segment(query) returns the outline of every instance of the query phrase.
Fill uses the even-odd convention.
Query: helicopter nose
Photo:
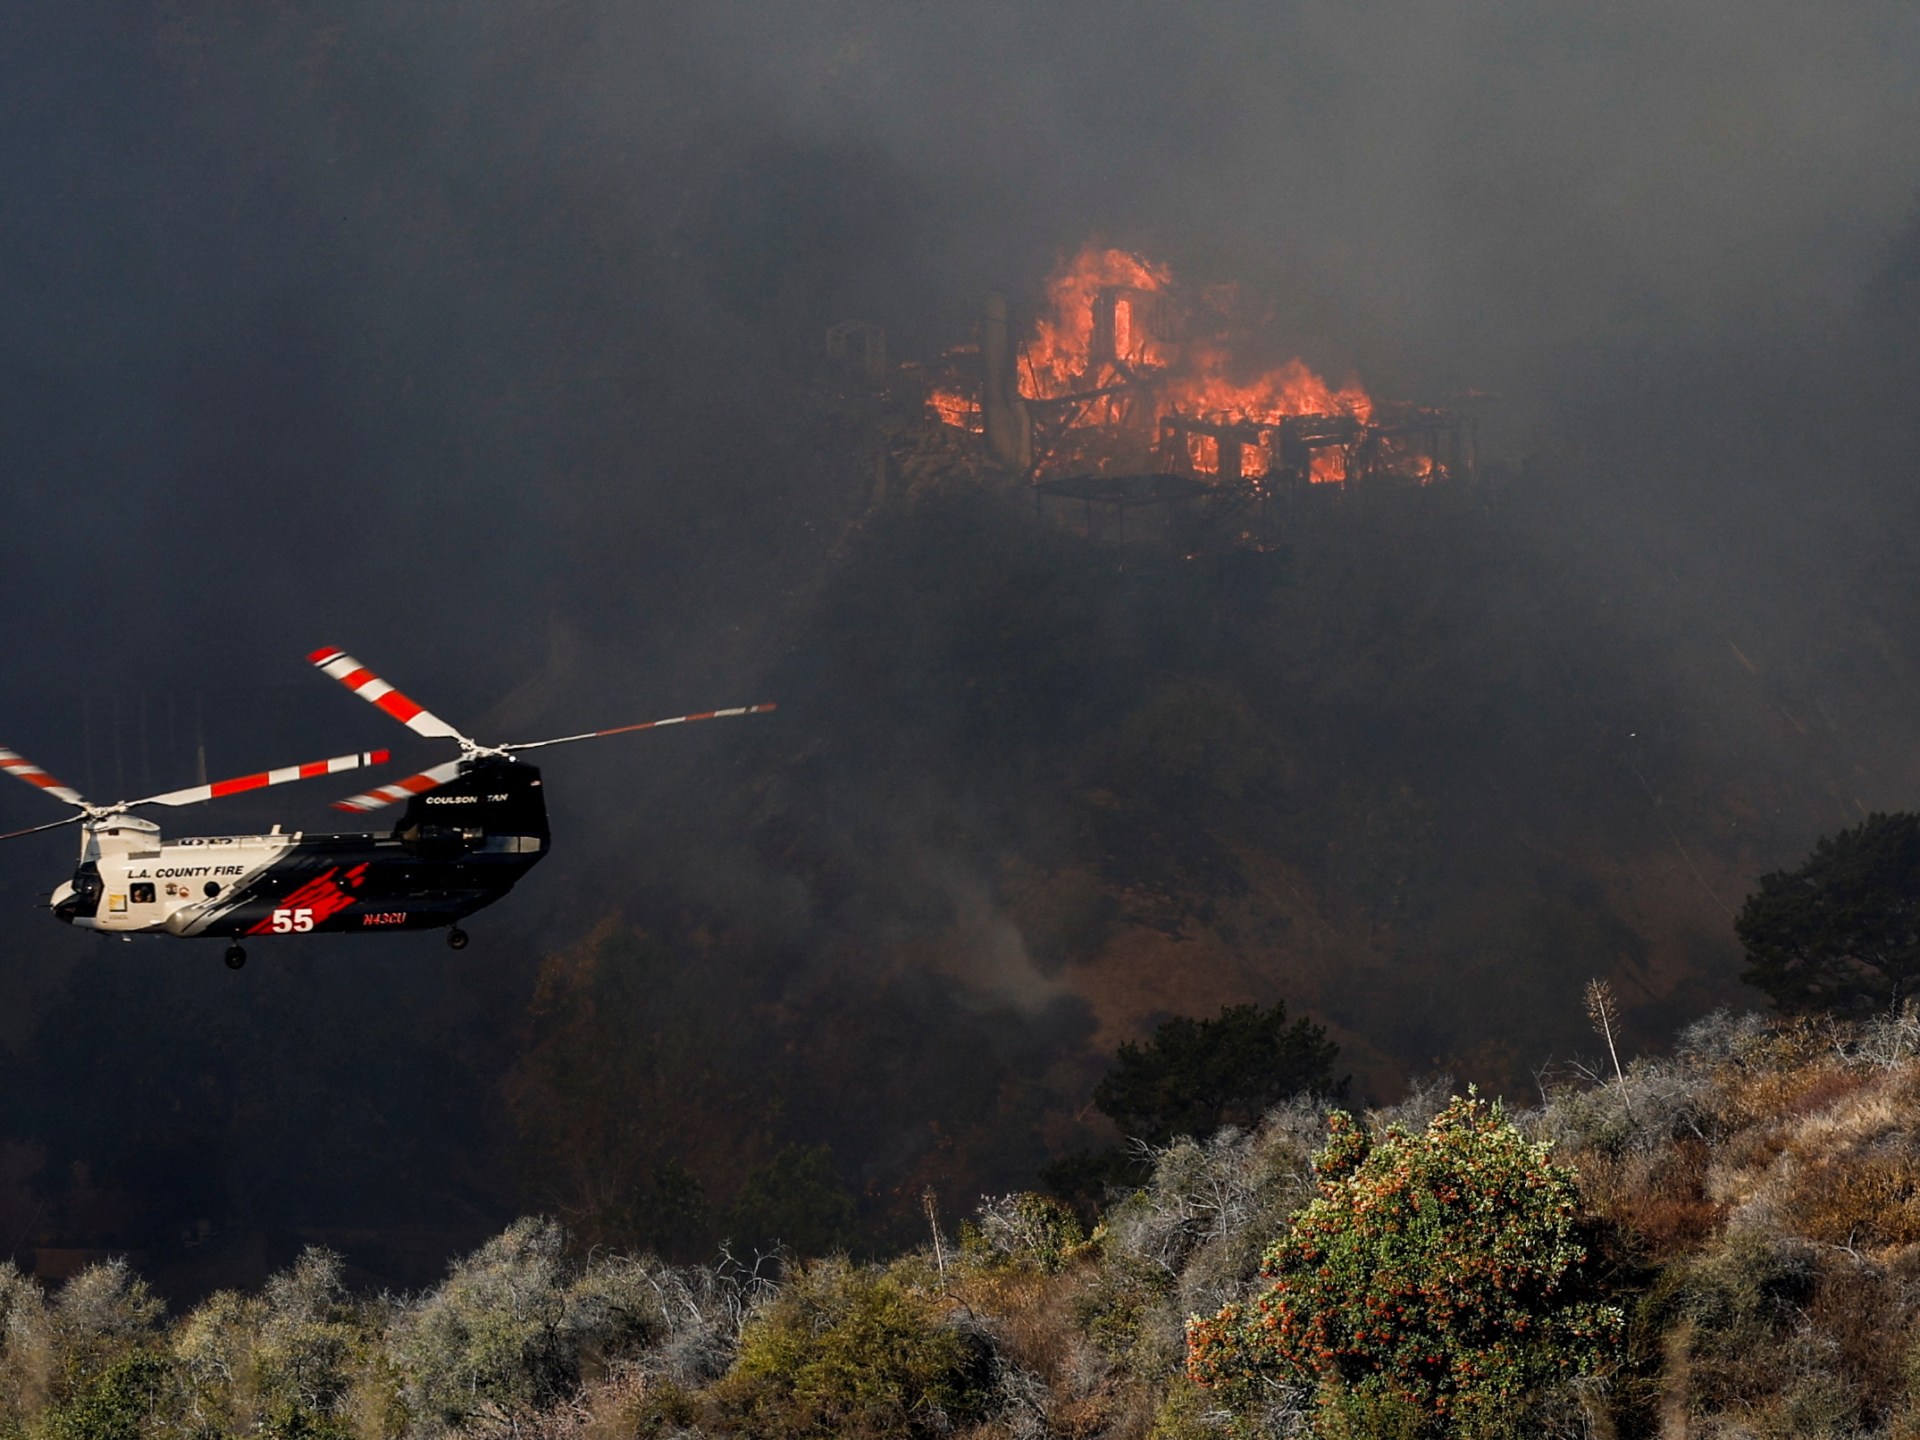
[[[72,906],[62,907],[76,894],[74,885],[70,882],[63,882],[48,897],[50,906],[56,917],[67,923],[71,924],[73,916]]]

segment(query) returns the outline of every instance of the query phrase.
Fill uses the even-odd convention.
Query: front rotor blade
[[[59,820],[17,831],[0,834],[0,841],[26,836],[84,821],[88,817],[84,813],[65,817]]]
[[[775,703],[764,703],[746,707],[739,707],[679,716],[535,742],[523,742],[500,746],[501,750],[515,752],[566,743],[713,719],[768,713],[778,709]]]
[[[369,812],[432,789],[458,777],[462,761],[448,762],[389,785],[333,803],[333,808],[353,813]]]
[[[393,688],[344,652],[328,647],[313,652],[309,658],[311,663],[361,697],[381,709],[419,735],[434,738],[466,739],[456,729]]]
[[[85,803],[78,792],[56,780],[46,772],[9,749],[0,746],[0,771],[11,774],[69,804],[78,806]]]
[[[128,802],[130,806],[148,805],[177,806],[190,805],[270,786],[346,772],[365,766],[385,764],[391,756],[386,749],[346,755],[301,765],[277,769],[179,790]]]

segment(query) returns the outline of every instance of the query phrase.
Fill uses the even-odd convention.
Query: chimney
[[[989,457],[1003,467],[1023,476],[1032,468],[1032,427],[1030,417],[1019,393],[1014,349],[1010,334],[1006,296],[994,292],[986,297],[981,349],[983,366],[982,409],[985,436]]]

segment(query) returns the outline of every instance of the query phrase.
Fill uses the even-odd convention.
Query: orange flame
[[[1130,424],[1150,437],[1167,416],[1269,427],[1296,415],[1344,415],[1368,423],[1374,402],[1356,382],[1335,388],[1296,358],[1269,370],[1248,372],[1223,339],[1211,338],[1182,342],[1172,299],[1172,269],[1119,249],[1088,246],[1058,267],[1046,284],[1047,309],[1037,320],[1022,363],[1022,391],[1032,401],[1085,397],[1085,409],[1069,422],[1070,430]],[[1191,434],[1186,438],[1187,462],[1198,474],[1220,473],[1220,442],[1212,436]],[[1345,479],[1346,456],[1329,447],[1314,452],[1309,477],[1317,482]],[[1255,480],[1270,473],[1275,458],[1265,445],[1241,446],[1240,475]],[[1230,290],[1210,294],[1218,309],[1232,304]],[[945,419],[949,408],[935,401]]]
[[[1335,389],[1296,358],[1273,370],[1239,382],[1232,378],[1232,357],[1224,347],[1212,344],[1188,346],[1179,371],[1169,376],[1162,391],[1166,411],[1194,418],[1274,424],[1287,416],[1309,414],[1324,415],[1347,414],[1365,423],[1372,415],[1372,400],[1357,383]]]
[[[942,424],[976,432],[983,430],[981,409],[977,400],[957,390],[937,388],[928,395],[928,404]]]
[[[1147,337],[1132,296],[1125,293],[1155,294],[1171,283],[1171,270],[1120,250],[1088,247],[1055,271],[1046,284],[1049,312],[1037,319],[1034,335],[1026,350],[1025,380],[1030,398],[1052,398],[1099,385],[1113,378],[1112,358],[1130,365],[1162,365],[1166,359]],[[1097,309],[1104,292],[1115,291],[1112,320],[1113,356],[1093,357]]]
[[[1041,471],[1121,473],[1148,463],[1265,487],[1271,476],[1340,484],[1359,474],[1398,476],[1425,484],[1446,473],[1406,424],[1405,406],[1382,410],[1356,381],[1334,386],[1297,357],[1278,364],[1250,364],[1242,355],[1255,328],[1241,323],[1238,287],[1214,286],[1197,293],[1177,289],[1170,267],[1119,249],[1089,246],[1059,265],[1046,283],[1046,304],[1020,354],[1018,385],[1031,407]],[[950,350],[926,400],[931,414],[946,426],[979,434],[984,430],[980,397],[964,378],[977,345]]]

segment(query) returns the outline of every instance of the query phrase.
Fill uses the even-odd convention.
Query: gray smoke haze
[[[1703,364],[1821,332],[1883,266],[1920,176],[1920,18],[1905,4],[1536,4],[641,6],[581,4],[31,7],[5,19],[6,426],[13,511],[1,598],[19,616],[60,595],[60,619],[15,637],[29,674],[85,650],[138,669],[214,632],[230,656],[270,654],[337,622],[360,634],[393,625],[394,595],[468,617],[525,662],[531,604],[592,538],[611,534],[672,592],[704,517],[750,527],[773,478],[747,473],[768,442],[740,412],[775,356],[809,345],[819,323],[866,313],[919,343],[952,335],[988,284],[1030,295],[1053,257],[1091,235],[1142,247],[1199,282],[1237,281],[1278,307],[1278,330],[1325,368],[1359,367],[1391,394],[1496,389],[1518,444],[1578,393],[1688,357]],[[440,682],[436,643],[400,658]],[[73,584],[80,561],[120,583]]]
[[[1914,427],[1885,424],[1883,371],[1912,355],[1883,298],[1920,253],[1920,12],[1906,2],[1448,0],[1444,3],[646,4],[577,0],[125,4],[79,0],[0,14],[0,602],[10,622],[0,741],[101,791],[183,783],[187,705],[204,707],[212,768],[231,773],[395,738],[300,664],[314,645],[341,644],[452,719],[513,738],[799,693],[782,742],[724,735],[553,760],[557,854],[487,923],[518,960],[476,980],[412,949],[316,944],[260,987],[278,1018],[317,1008],[333,1036],[367,1028],[399,1047],[371,1072],[294,1041],[304,1065],[356,1103],[416,1085],[447,1113],[392,1120],[391,1186],[441,1165],[419,1136],[481,1125],[461,1097],[492,1095],[451,1043],[415,1054],[397,1017],[419,1012],[454,1037],[508,1033],[541,948],[568,943],[609,908],[731,911],[799,976],[884,975],[915,997],[900,1048],[968,1050],[931,975],[1040,1049],[1095,1028],[1063,1002],[1058,958],[999,909],[1002,854],[1059,845],[1053,819],[1000,813],[956,760],[997,743],[955,719],[934,658],[906,706],[928,773],[880,808],[793,734],[831,734],[862,666],[807,609],[865,490],[803,384],[825,324],[872,318],[909,354],[962,339],[987,288],[1031,306],[1054,259],[1091,238],[1142,250],[1196,284],[1239,283],[1310,363],[1409,399],[1488,389],[1493,453],[1551,489],[1538,564],[1572,577],[1594,618],[1674,694],[1671,721],[1606,712],[1570,744],[1617,747],[1636,823],[1687,852],[1646,747],[1694,745],[1721,768],[1699,785],[1747,786],[1774,864],[1861,811],[1920,804],[1910,564],[1900,550]],[[211,955],[157,955],[147,976],[27,908],[67,863],[64,833],[0,854],[9,1046],[77,967],[102,965],[168,1018],[195,1017]],[[164,757],[110,756],[104,709],[148,697],[175,719]],[[720,792],[743,814],[811,817],[756,849],[702,828]],[[960,947],[878,958],[930,906],[953,911]],[[323,797],[302,796],[205,823],[318,823]],[[52,816],[17,785],[0,802],[0,830]],[[826,913],[874,941],[805,948]],[[873,1147],[915,1122],[904,1100],[870,1120]],[[227,996],[219,1023],[248,1034],[247,1001]],[[1406,1053],[1452,1042],[1409,1027]]]

